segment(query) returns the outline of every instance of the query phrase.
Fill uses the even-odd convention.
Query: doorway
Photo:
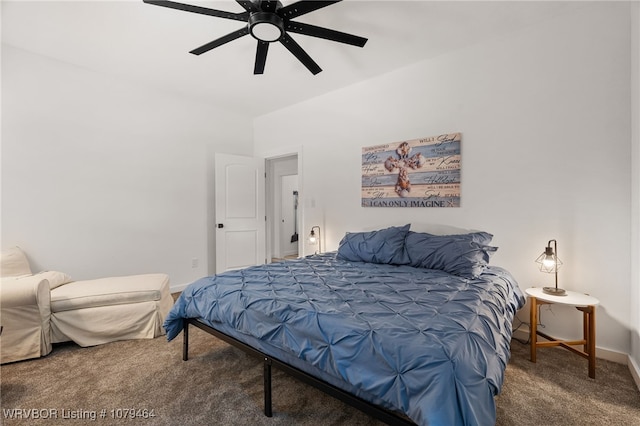
[[[300,227],[301,205],[298,168],[298,154],[294,154],[266,160],[267,182],[267,259],[274,261],[286,258],[295,258],[300,254],[299,246],[303,238]]]

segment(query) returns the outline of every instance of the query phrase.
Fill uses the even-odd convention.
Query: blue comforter
[[[524,298],[512,276],[505,269],[489,266],[478,279],[465,279],[439,270],[338,260],[333,252],[285,262],[252,267],[200,279],[184,290],[163,324],[171,341],[183,330],[182,318],[199,318],[215,328],[217,324],[236,330],[237,336],[257,339],[322,372],[323,378],[372,402],[403,413],[420,425],[494,424],[496,420],[494,397],[501,389],[504,373],[510,354],[511,325],[516,310],[523,306]]]

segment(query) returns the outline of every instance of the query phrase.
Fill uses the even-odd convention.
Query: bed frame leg
[[[189,323],[187,319],[183,319],[183,361],[187,361],[188,359],[188,352],[189,330]]]
[[[264,412],[266,417],[272,417],[272,397],[271,376],[271,360],[268,358],[264,358]]]

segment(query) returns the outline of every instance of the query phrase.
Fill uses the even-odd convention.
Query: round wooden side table
[[[596,329],[595,318],[595,307],[600,303],[597,298],[579,292],[567,291],[565,295],[559,296],[544,293],[542,288],[532,287],[525,290],[531,302],[530,313],[530,337],[531,361],[536,363],[537,348],[559,346],[585,358],[588,360],[588,373],[590,378],[595,378],[596,357],[595,354],[595,333]],[[570,341],[557,339],[547,334],[537,330],[538,314],[538,306],[544,304],[560,304],[573,306],[578,310],[583,312],[583,339]],[[537,336],[547,339],[544,341],[538,341]],[[582,346],[582,350],[574,347],[575,346]]]

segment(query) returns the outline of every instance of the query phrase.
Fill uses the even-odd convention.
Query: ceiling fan
[[[314,75],[322,71],[319,66],[288,33],[295,33],[334,41],[360,47],[365,45],[368,39],[357,36],[291,20],[340,1],[311,1],[301,0],[284,7],[280,1],[258,0],[236,0],[246,11],[238,13],[224,11],[170,1],[142,0],[146,3],[184,11],[246,22],[247,24],[239,29],[190,51],[191,54],[199,55],[250,33],[257,41],[257,46],[254,69],[254,74],[263,74],[268,50],[270,43],[278,41],[287,49]]]

